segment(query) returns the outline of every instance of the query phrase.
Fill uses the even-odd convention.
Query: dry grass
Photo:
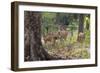
[[[89,42],[86,41],[89,41],[89,38],[87,38],[83,41],[85,42],[80,43],[76,41],[77,39],[77,35],[74,35],[74,36],[70,38],[71,37],[67,37],[67,39],[61,39],[57,40],[54,44],[50,44],[49,42],[49,44],[47,43],[43,45],[44,47],[44,49],[45,47],[49,54],[51,54],[52,56],[61,57],[63,59],[86,59],[90,58],[90,51],[89,46]]]

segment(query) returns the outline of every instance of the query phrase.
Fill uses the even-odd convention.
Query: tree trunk
[[[53,57],[47,53],[47,51],[43,48],[41,40],[41,13],[39,12],[25,11],[24,14],[25,15],[24,18],[25,18],[24,21],[25,25],[24,30],[24,38],[25,42],[24,40],[25,46],[24,45],[25,49],[25,53],[24,51],[25,55],[24,58],[25,56],[25,61],[33,61],[44,60],[48,60],[59,59],[54,57]]]
[[[84,28],[84,16],[85,15],[81,14],[79,16],[79,31],[77,32],[80,32],[78,33],[83,32]]]
[[[80,42],[84,42],[83,41],[85,37],[84,32],[84,16],[85,15],[81,14],[79,16],[79,27],[78,32],[78,36],[77,40]]]

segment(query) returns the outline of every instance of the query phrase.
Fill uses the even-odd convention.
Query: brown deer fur
[[[45,43],[52,42],[54,43],[56,40],[61,39],[66,39],[68,34],[68,31],[63,30],[63,31],[52,32],[47,34],[47,35],[43,37],[43,39]]]
[[[82,32],[81,31],[78,35],[78,40],[79,42],[83,42],[85,38],[85,34]]]

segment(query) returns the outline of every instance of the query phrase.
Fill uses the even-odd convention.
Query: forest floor
[[[90,58],[90,51],[89,47],[90,49],[89,45],[90,47],[89,43],[90,45],[89,34],[88,33],[90,32],[86,32],[85,35],[86,33],[85,38],[83,42],[78,42],[77,39],[77,35],[75,34],[79,34],[76,32],[78,31],[74,32],[73,37],[69,36],[71,35],[67,36],[67,39],[61,40],[62,39],[57,40],[57,42],[52,44],[46,43],[43,45],[46,51],[51,55],[55,57],[60,57],[62,59],[69,59],[67,60],[72,59],[86,59]]]
[[[50,49],[52,48],[46,49],[50,55],[54,56],[55,57],[60,57],[62,59],[86,59],[90,58],[90,55],[89,48],[86,48],[83,44],[76,43],[72,44],[71,44],[67,46],[66,47],[53,49],[54,48]]]

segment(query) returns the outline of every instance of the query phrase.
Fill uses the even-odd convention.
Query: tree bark
[[[77,41],[82,42],[83,42],[84,38],[85,38],[84,31],[84,16],[85,15],[81,14],[79,16],[79,25],[78,34]]]
[[[78,33],[83,32],[84,28],[84,16],[85,15],[81,14],[79,16],[79,31],[77,32],[80,32]]]
[[[24,40],[25,46],[24,45],[25,49],[24,47],[25,51],[25,53],[24,51],[25,55],[24,58],[25,56],[25,61],[31,61],[46,60],[51,60],[58,59],[60,58],[56,58],[48,54],[46,50],[43,48],[41,40],[41,13],[38,12],[26,11],[24,13],[25,17],[24,15],[25,20],[24,18],[25,27],[23,28],[25,28],[24,31],[24,38],[25,42]]]

